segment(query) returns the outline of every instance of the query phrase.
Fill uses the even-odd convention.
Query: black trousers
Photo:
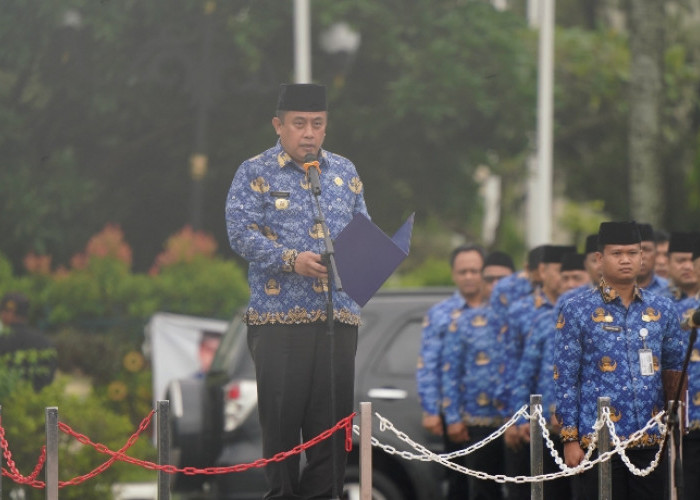
[[[506,455],[506,474],[510,476],[522,475],[531,476],[530,447],[529,443],[524,443],[517,451],[504,446]],[[543,482],[543,499],[548,500],[570,499],[575,497],[575,493],[572,489],[572,482],[570,478],[565,477]],[[529,500],[531,496],[531,483],[507,483],[507,500]],[[560,470],[546,445],[543,438],[543,470],[544,474],[559,472]],[[560,456],[563,457],[563,446],[558,435],[550,433],[551,438]]]
[[[519,475],[530,476],[530,450],[528,444],[524,444],[517,450],[504,445],[505,463],[506,475],[511,476],[517,476]],[[506,498],[509,500],[530,500],[531,496],[531,489],[529,484],[525,483],[521,484],[517,483],[507,483],[506,488]]]
[[[493,475],[505,474],[505,465],[503,461],[504,444],[502,436],[478,450],[472,453],[466,457],[466,465],[471,469],[481,471]],[[470,500],[501,500],[503,497],[501,484],[491,480],[483,480],[469,476],[470,488],[470,492],[469,496]],[[465,445],[465,447],[481,441],[498,429],[496,427],[474,426],[468,426],[468,430],[470,439]]]
[[[543,498],[546,500],[566,499],[573,498],[572,485],[572,481],[571,477],[565,477],[554,480],[546,481],[543,484]],[[561,470],[556,463],[549,449],[543,439],[543,472],[546,474],[555,473]],[[550,436],[559,455],[563,460],[563,445],[557,434],[550,433]]]
[[[683,437],[682,447],[683,465],[684,498],[687,500],[691,499],[695,500],[700,497],[700,430],[695,430]]]
[[[667,465],[665,459],[665,453],[662,453],[662,459],[659,465],[649,475],[644,477],[636,476],[629,470],[618,455],[614,455],[611,460],[612,478],[612,497],[616,500],[661,500],[665,498],[666,473]],[[598,465],[591,469],[582,473],[580,477],[581,494],[578,498],[582,500],[598,500]],[[632,464],[639,468],[645,468],[653,461],[658,449],[627,449],[626,453]]]
[[[357,327],[338,323],[334,327],[334,349],[331,353],[331,341],[326,322],[296,325],[257,325],[248,327],[248,345],[255,364],[257,382],[259,415],[263,439],[263,457],[269,458],[280,452],[289,451],[300,443],[300,437],[306,442],[334,425],[339,420],[352,413],[354,394],[354,363],[357,344]],[[341,494],[347,455],[345,451],[345,435],[341,432],[333,439],[327,439],[306,450],[306,465],[300,475],[299,455],[266,465],[265,470],[270,489],[264,499],[326,499],[332,497],[334,476],[339,495]],[[335,413],[331,406],[331,376],[335,381]],[[336,469],[333,473],[333,455],[335,455]],[[335,372],[331,374],[331,354]]]
[[[446,500],[469,500],[469,476],[445,467],[447,482],[447,495]],[[443,415],[442,419],[443,429],[443,440],[445,453],[449,453],[461,450],[468,445],[465,443],[456,443],[450,440],[448,436],[446,423]],[[464,456],[452,459],[452,462],[462,466],[466,466],[466,461]]]

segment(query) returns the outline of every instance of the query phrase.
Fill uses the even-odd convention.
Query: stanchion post
[[[45,473],[45,496],[46,500],[58,500],[58,407],[46,407],[45,412],[46,452]]]
[[[360,471],[360,496],[361,500],[372,500],[372,450],[371,446],[372,428],[372,406],[371,402],[360,402],[360,457],[359,461]]]
[[[670,500],[678,500],[678,486],[676,483],[676,474],[677,466],[676,461],[682,459],[676,455],[676,440],[677,436],[680,436],[680,445],[679,449],[682,450],[682,434],[679,432],[672,431],[668,433],[666,448],[667,468],[668,481],[666,483],[668,487],[667,498]],[[681,400],[677,408],[677,421],[680,426],[683,416],[683,404]],[[667,409],[669,416],[673,409],[674,401],[669,401],[668,404]]]
[[[599,500],[612,500],[612,484],[611,461],[607,460],[598,464],[598,478],[599,482],[598,489],[599,493],[598,496]],[[598,432],[598,445],[599,455],[610,451],[610,434],[606,423]],[[603,419],[603,408],[610,409],[610,397],[598,397],[598,419]]]
[[[532,417],[536,414],[538,405],[542,411],[542,396],[539,394],[530,394],[530,446],[531,476],[543,475],[543,434],[540,425],[539,418]],[[543,481],[531,482],[531,500],[543,500]]]
[[[169,413],[169,400],[159,400],[157,403],[157,443],[158,465],[170,465],[170,444]],[[158,500],[168,500],[170,497],[170,475],[160,469],[157,474],[157,496]]]

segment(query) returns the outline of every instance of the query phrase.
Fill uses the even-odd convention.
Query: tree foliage
[[[118,224],[133,247],[133,265],[138,272],[148,270],[166,238],[193,220],[194,206],[201,206],[201,229],[215,236],[219,255],[230,256],[224,230],[223,201],[238,163],[275,143],[271,123],[278,84],[293,79],[292,1],[269,0],[216,2],[212,0],[95,2],[90,0],[5,0],[0,19],[0,147],[5,167],[0,170],[1,249],[18,270],[26,254],[51,255],[54,263],[66,265],[87,238],[108,223]],[[331,115],[326,147],[354,160],[365,183],[368,203],[375,220],[388,231],[410,212],[417,211],[417,230],[438,219],[446,230],[479,240],[480,212],[474,170],[482,164],[504,177],[503,219],[497,242],[514,242],[523,235],[505,233],[520,226],[528,158],[535,129],[537,32],[527,27],[523,5],[501,13],[484,0],[342,1],[313,3],[313,79],[329,85]],[[609,7],[597,2],[566,0],[557,3],[555,170],[557,188],[575,201],[601,200],[608,215],[622,218],[629,214],[627,132],[630,53],[627,36],[607,24]],[[664,187],[668,201],[662,220],[669,226],[690,209],[697,211],[697,116],[698,59],[692,22],[669,17],[670,34],[665,55],[662,156],[666,175],[681,181]],[[341,20],[362,35],[357,53],[327,53],[318,45],[319,34]],[[207,174],[197,183],[191,176],[189,162],[193,152],[209,156]]]

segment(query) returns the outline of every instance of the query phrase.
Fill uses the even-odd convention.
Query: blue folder
[[[364,215],[357,213],[334,241],[335,259],[343,290],[362,308],[407,256],[409,252],[415,213],[410,215],[398,231],[390,238],[383,231]]]

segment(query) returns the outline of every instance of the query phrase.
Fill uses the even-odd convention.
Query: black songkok
[[[600,250],[606,245],[629,245],[641,243],[641,238],[638,226],[634,221],[627,222],[604,222],[600,224],[598,236]]]
[[[528,253],[527,259],[528,265],[529,270],[535,270],[539,264],[542,260],[542,256],[544,249],[544,245],[540,245],[531,249]]]
[[[640,234],[641,241],[650,241],[655,242],[654,231],[652,225],[647,223],[638,223],[638,227]]]
[[[503,252],[499,251],[494,251],[487,255],[484,263],[484,267],[491,266],[501,266],[506,267],[513,271],[515,270],[514,263],[511,257],[507,254]]]
[[[563,255],[561,262],[562,266],[560,271],[574,271],[578,270],[585,271],[584,262],[585,255],[577,253],[568,253]]]
[[[692,259],[693,261],[699,258],[700,258],[700,237],[697,237],[694,243]]]
[[[678,252],[676,253],[692,253],[694,248],[694,243],[700,234],[696,232],[672,232],[670,236],[668,253]]]
[[[587,236],[585,244],[585,255],[590,255],[588,254],[594,253],[598,251],[598,234],[596,233]]]
[[[552,245],[545,245],[544,248],[541,263],[561,263],[563,256],[568,253],[576,253],[576,249],[574,246]]]
[[[315,84],[281,84],[279,91],[277,111],[308,111],[312,112],[321,111],[327,111],[326,92],[326,86]]]

